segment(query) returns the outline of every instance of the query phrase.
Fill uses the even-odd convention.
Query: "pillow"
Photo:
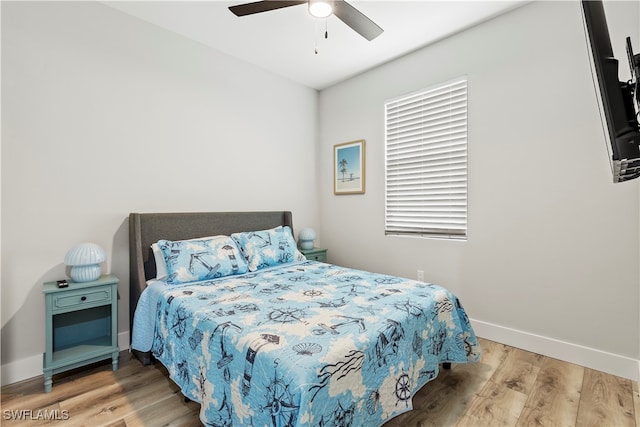
[[[156,268],[156,275],[152,279],[161,280],[165,280],[169,274],[167,272],[167,264],[164,260],[164,255],[160,249],[157,243],[151,244],[151,251],[153,254],[153,258],[155,262]],[[215,236],[209,237],[201,237],[194,239],[188,239],[191,240],[203,240],[210,239]],[[216,237],[221,237],[220,235]]]
[[[246,273],[248,269],[246,261],[240,252],[233,239],[228,236],[217,236],[208,238],[177,241],[162,240],[158,241],[158,247],[162,252],[167,271],[166,284],[178,284],[211,279],[230,275]]]
[[[280,226],[275,228],[266,230],[250,232],[234,233],[231,236],[237,243],[242,253],[248,262],[248,269],[252,272],[262,268],[283,264],[291,263],[302,259],[306,259],[297,249],[296,244],[289,226]]]
[[[163,253],[155,242],[151,245],[151,249],[154,257],[156,270],[155,269],[156,275],[154,279],[159,280],[165,280],[168,276],[166,263],[164,257]],[[221,236],[210,236],[206,237],[202,237],[188,240],[204,240],[209,239],[215,237],[223,237]]]
[[[164,280],[168,277],[167,268],[163,254],[159,247],[157,243],[151,245],[152,252],[155,260],[156,271],[156,275],[155,279],[160,280]]]

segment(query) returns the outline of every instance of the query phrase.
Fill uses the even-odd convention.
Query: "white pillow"
[[[166,263],[162,252],[159,248],[157,243],[153,243],[151,246],[155,260],[156,268],[156,275],[155,279],[162,280],[166,279],[168,275]]]

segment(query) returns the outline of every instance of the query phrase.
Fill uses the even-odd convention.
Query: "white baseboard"
[[[1,384],[2,386],[38,376],[38,375],[42,375],[43,361],[42,353],[37,355],[4,364],[0,368],[0,372]]]
[[[37,354],[37,355],[29,357],[5,364],[0,367],[0,382],[2,386],[44,375],[42,371],[43,365],[43,354]],[[118,333],[118,346],[121,351],[129,348],[129,331]]]
[[[511,346],[568,362],[635,381],[640,381],[640,360],[635,359],[587,347],[525,332],[489,323],[470,319],[477,336]]]

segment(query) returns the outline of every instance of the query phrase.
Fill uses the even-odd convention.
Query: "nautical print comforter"
[[[200,419],[206,426],[375,426],[394,416],[412,409],[411,396],[435,375],[441,362],[467,363],[479,360],[480,348],[467,316],[457,297],[444,288],[430,284],[311,261],[305,261],[251,273],[179,286],[155,285],[154,290],[159,296],[156,309],[146,310],[154,316],[152,352],[168,369],[170,375],[186,397],[201,403]],[[140,305],[136,314],[146,312]]]

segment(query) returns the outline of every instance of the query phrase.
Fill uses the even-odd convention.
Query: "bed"
[[[133,351],[145,365],[156,359],[163,364],[185,397],[200,403],[200,419],[207,426],[376,426],[395,416],[412,409],[411,398],[426,383],[436,377],[442,364],[476,362],[481,354],[477,339],[459,299],[447,289],[428,283],[307,260],[296,249],[291,213],[286,211],[259,212],[167,213],[132,213],[129,217],[130,249],[130,311]]]

